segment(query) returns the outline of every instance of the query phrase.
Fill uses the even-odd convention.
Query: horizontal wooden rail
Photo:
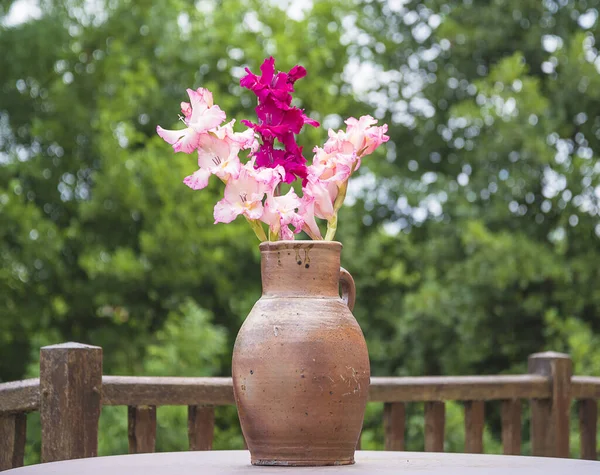
[[[452,401],[527,399],[538,398],[543,399],[551,397],[551,387],[548,378],[540,375],[498,375],[494,376],[408,377],[372,377],[369,396],[369,401],[386,402]]]
[[[584,376],[573,376],[571,380],[572,399],[600,399],[600,377]]]
[[[519,399],[546,399],[551,397],[551,389],[547,378],[539,375],[498,375],[492,376],[414,377],[371,377],[369,400],[375,402],[394,402],[496,400]],[[103,405],[196,405],[201,404],[224,405],[234,404],[231,378],[151,377],[117,376],[103,376]],[[40,397],[39,378],[0,384],[0,413],[38,411]],[[571,386],[573,399],[600,399],[600,377],[573,376]]]
[[[0,383],[0,413],[23,412],[31,412],[39,409],[40,397],[40,379],[28,379],[20,381],[4,383]]]
[[[104,376],[103,381],[103,405],[154,406],[177,405],[183,405],[187,406],[204,404],[221,405],[227,405],[234,404],[232,378],[156,377]]]
[[[475,400],[546,399],[551,397],[551,389],[548,378],[540,375],[498,375],[494,376],[408,377],[371,377],[369,400],[375,402],[468,401]],[[231,378],[102,376],[102,405],[142,405],[153,406],[176,405],[197,405],[201,404],[224,405],[234,404]],[[22,381],[0,384],[0,413],[33,411],[39,409],[39,379],[30,379]],[[600,378],[594,377],[575,376],[572,380],[572,399],[600,399]]]

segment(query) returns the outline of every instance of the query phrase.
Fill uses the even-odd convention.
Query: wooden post
[[[521,400],[503,400],[501,411],[502,417],[502,433],[503,451],[504,455],[521,455]]]
[[[26,437],[26,413],[20,413],[18,414],[0,414],[0,471],[2,471],[23,466],[24,452]]]
[[[188,428],[189,450],[196,451],[203,451],[212,449],[214,430],[215,412],[213,406],[188,406]]]
[[[72,342],[58,345],[43,347],[40,352],[40,406],[42,441],[41,456],[42,462],[47,462],[97,456],[98,422],[101,410],[102,358],[102,348]]]
[[[445,416],[445,407],[444,402],[434,401],[425,402],[425,451],[430,452],[443,452],[444,448]]]
[[[597,460],[597,431],[598,409],[597,401],[593,399],[584,399],[579,401],[578,405],[580,432],[581,441],[580,444],[580,455],[582,459],[593,460]]]
[[[385,442],[385,450],[390,451],[403,451],[405,446],[405,405],[401,402],[396,402],[392,403],[384,403],[384,420]]]
[[[156,406],[128,406],[128,428],[129,454],[152,453],[155,451],[156,431]]]
[[[465,453],[483,453],[483,435],[485,420],[484,401],[467,401],[464,408],[465,412]]]
[[[546,352],[529,355],[528,367],[529,373],[541,375],[547,377],[551,386],[551,399],[544,400],[538,399],[531,400],[531,437],[532,455],[539,456],[561,457],[565,458],[569,457],[569,415],[571,400],[572,361],[568,355],[554,352]]]

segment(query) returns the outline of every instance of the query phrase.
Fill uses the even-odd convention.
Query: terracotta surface
[[[348,273],[340,271],[341,244],[336,242],[300,241],[282,241],[261,244],[263,294],[250,313],[239,332],[234,348],[232,373],[235,397],[243,432],[252,456],[252,463],[258,465],[340,465],[353,463],[355,448],[360,434],[369,386],[370,371],[367,347],[361,330],[346,303],[352,304],[354,299],[354,283]],[[343,282],[344,300],[339,295],[340,278]]]
[[[208,452],[187,452],[129,455],[92,458],[42,464],[6,471],[3,475],[158,475],[272,475],[276,474],[295,475],[339,474],[354,475],[553,475],[598,475],[600,468],[600,462],[567,459],[489,455],[394,452],[356,452],[356,465],[341,467],[291,469],[287,467],[253,467],[249,465],[250,459],[248,451],[210,451]]]

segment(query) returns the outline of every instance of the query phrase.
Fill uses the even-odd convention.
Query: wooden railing
[[[41,461],[45,462],[93,456],[97,456],[98,422],[102,405],[128,406],[129,451],[133,453],[154,452],[156,431],[156,410],[157,406],[176,405],[188,406],[189,450],[208,450],[212,448],[215,406],[234,404],[231,378],[127,377],[102,375],[102,348],[69,343],[41,348],[40,355],[40,378],[0,384],[0,471],[22,465],[25,445],[26,413],[40,411],[42,439]],[[583,459],[597,460],[597,402],[600,397],[600,377],[572,376],[571,361],[567,355],[549,352],[529,356],[528,375],[432,377],[372,377],[368,400],[384,403],[385,446],[387,450],[405,450],[405,403],[425,402],[425,451],[444,451],[445,401],[463,401],[465,413],[465,452],[483,453],[484,401],[501,401],[502,438],[504,454],[521,454],[521,424],[522,400],[528,400],[531,407],[531,451],[533,455],[569,457],[569,412],[573,400],[579,405],[580,454]]]

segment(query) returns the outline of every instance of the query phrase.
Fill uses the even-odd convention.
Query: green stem
[[[338,212],[341,208],[345,199],[347,191],[348,183],[350,178],[354,172],[358,162],[355,162],[352,166],[351,170],[350,175],[346,181],[342,185],[339,189],[338,194],[334,203],[334,213],[332,217],[328,220],[327,229],[325,240],[332,241],[334,237],[337,230],[338,218]],[[361,149],[361,154],[365,150]]]
[[[332,241],[335,236],[337,230],[338,218],[338,211],[342,206],[346,196],[347,191],[348,181],[345,181],[339,190],[338,194],[334,203],[334,213],[332,217],[328,220],[327,229],[325,240]]]
[[[327,231],[324,240],[329,241],[333,241],[337,228],[337,211],[328,222],[327,225]]]
[[[246,219],[250,225],[258,239],[262,242],[267,241],[267,237],[261,224],[258,220],[253,220],[246,218]]]

